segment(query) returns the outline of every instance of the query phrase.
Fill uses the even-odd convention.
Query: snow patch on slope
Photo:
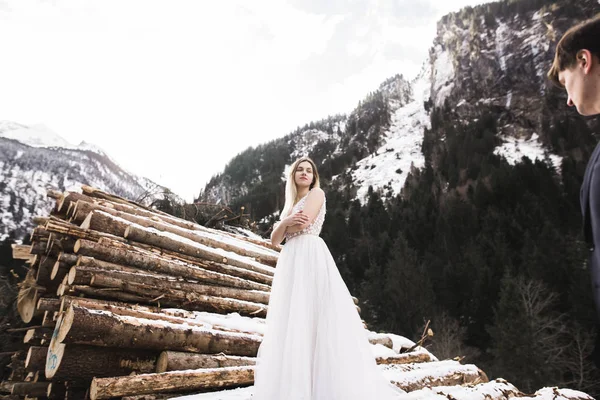
[[[392,191],[394,195],[400,193],[408,174],[412,168],[422,168],[425,162],[421,147],[425,128],[430,128],[430,121],[429,116],[424,107],[424,103],[429,97],[430,93],[429,68],[425,68],[413,82],[413,97],[409,103],[397,109],[392,116],[392,122],[388,132],[386,142],[379,148],[375,154],[361,160],[356,164],[357,169],[351,172],[358,189],[357,197],[361,202],[366,200],[369,186],[373,186],[374,189],[385,188]]]
[[[505,142],[494,150],[494,154],[495,154],[505,157],[509,164],[514,165],[522,160],[523,157],[528,157],[531,161],[540,160],[544,160],[547,155],[555,169],[560,170],[562,161],[562,157],[550,153],[544,148],[540,142],[537,134],[533,134],[529,139],[506,137],[501,137]]]

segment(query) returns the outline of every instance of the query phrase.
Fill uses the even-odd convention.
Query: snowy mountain
[[[245,204],[258,220],[281,208],[283,200],[280,173],[300,155],[309,155],[319,163],[319,169],[325,182],[338,189],[350,190],[355,198],[364,203],[369,186],[390,198],[401,193],[408,176],[426,165],[426,159],[435,168],[443,162],[442,154],[466,149],[449,149],[446,140],[450,125],[458,132],[486,119],[493,119],[494,153],[514,165],[526,157],[532,160],[548,160],[558,172],[564,159],[577,146],[564,130],[564,122],[574,117],[573,111],[564,106],[563,94],[552,88],[545,76],[553,57],[553,44],[568,27],[586,15],[591,15],[600,8],[598,2],[589,0],[577,3],[577,8],[570,1],[558,1],[553,4],[531,1],[489,3],[445,16],[438,24],[438,32],[420,74],[408,83],[401,74],[388,79],[375,91],[370,94],[349,114],[311,123],[282,138],[247,151],[232,160],[225,170],[210,181],[200,196],[209,201],[238,205]],[[277,174],[277,180],[268,178],[268,173]],[[432,127],[432,121],[441,122]]]
[[[31,217],[37,215],[47,215],[51,207],[51,202],[46,197],[47,189],[66,190],[79,190],[83,183],[134,200],[151,201],[165,189],[145,178],[133,175],[122,169],[100,149],[93,145],[83,142],[78,146],[72,145],[51,130],[41,125],[29,126],[7,121],[0,121],[0,241],[12,231],[20,240],[31,228]]]

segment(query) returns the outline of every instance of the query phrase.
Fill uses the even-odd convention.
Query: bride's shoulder
[[[315,188],[311,189],[310,193],[313,197],[324,198],[325,198],[325,192],[320,188]]]

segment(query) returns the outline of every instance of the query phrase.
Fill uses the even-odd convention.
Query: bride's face
[[[311,163],[307,161],[303,161],[298,165],[294,175],[294,179],[298,189],[306,187],[310,187],[314,177]]]

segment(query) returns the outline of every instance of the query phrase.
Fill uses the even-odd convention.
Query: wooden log
[[[48,189],[46,192],[47,197],[59,200],[62,197],[63,193],[57,190],[53,189]]]
[[[61,239],[53,239],[49,240],[47,245],[46,254],[56,257],[61,253],[73,253],[73,248],[76,240],[68,237]]]
[[[71,203],[75,203],[80,200],[91,202],[93,202],[92,198],[86,195],[76,192],[66,192],[57,202],[57,210],[60,212],[66,213],[67,209]]]
[[[140,303],[150,305],[157,304],[155,305],[160,306],[160,299],[150,299],[147,297],[139,296],[134,294],[123,292],[114,288],[100,288],[81,285],[74,285],[70,286],[65,284],[58,288],[62,295],[77,296],[81,295],[91,297],[108,300],[113,300],[128,303]]]
[[[12,386],[13,386],[15,382],[5,381],[1,381],[0,384],[0,393],[6,393],[10,394],[12,390]]]
[[[207,329],[168,323],[163,321],[155,321],[116,315],[109,312],[99,312],[72,305],[63,315],[55,331],[56,341],[60,343],[86,344],[98,346],[148,349],[153,350],[174,350],[206,353],[211,354],[223,352],[232,355],[255,356],[261,341],[259,336],[246,335],[227,332],[212,331]]]
[[[116,280],[108,274],[95,273],[93,277],[93,283],[104,288],[119,289],[118,293],[131,294],[139,297],[131,298],[140,302],[152,304],[158,301],[164,306],[184,308],[189,310],[202,311],[208,311],[220,313],[238,312],[243,315],[261,317],[265,317],[267,312],[267,305],[263,303],[258,303],[235,299],[202,294],[185,290],[174,289],[167,287],[166,282],[160,283],[161,286],[151,286],[140,283],[132,282],[128,282],[122,279]],[[106,292],[106,296],[110,297],[114,292]],[[115,270],[112,274],[116,274]]]
[[[9,366],[12,370],[9,376],[8,380],[13,381],[23,381],[26,375],[24,363],[25,363],[25,355],[20,352],[12,355],[11,360]]]
[[[39,345],[42,339],[49,341],[53,330],[48,328],[39,327],[37,328],[28,329],[24,336],[23,343],[33,345]]]
[[[52,216],[45,227],[48,231],[59,233],[70,236],[74,238],[86,239],[87,240],[97,241],[101,238],[105,237],[109,238],[113,240],[121,241],[125,241],[125,239],[115,236],[108,234],[95,231],[87,231],[82,229],[77,226],[73,225]]]
[[[38,346],[31,346],[28,351],[25,361],[25,370],[28,372],[33,372],[43,370],[45,366],[46,358],[48,350],[48,347]]]
[[[374,337],[369,338],[369,342],[372,344],[380,344],[391,349],[393,349],[393,342],[391,338],[390,337],[386,337],[380,336],[381,337],[377,337],[373,338]]]
[[[50,233],[42,226],[36,226],[32,231],[30,235],[30,242],[42,240],[48,240]]]
[[[112,248],[118,248],[142,254],[151,255],[154,257],[158,254],[165,259],[176,262],[181,262],[195,266],[207,270],[260,283],[270,287],[273,277],[257,272],[221,263],[201,259],[164,249],[158,249],[150,245],[142,243],[135,243],[135,246],[120,242],[116,242],[103,238],[98,241],[99,244],[110,246]]]
[[[57,283],[51,280],[51,273],[56,259],[46,255],[38,255],[36,259],[40,261],[39,262],[37,268],[36,282],[37,284],[46,288],[47,292],[55,292],[57,287]]]
[[[20,316],[23,322],[27,323],[31,322],[35,315],[41,315],[37,310],[37,302],[40,297],[40,295],[35,287],[22,286],[19,292],[17,300],[17,309]]]
[[[256,291],[209,285],[186,281],[169,276],[142,271],[138,269],[123,267],[116,264],[101,262],[89,257],[82,257],[76,266],[72,267],[68,276],[68,284],[118,288],[126,292],[141,294],[133,284],[141,284],[157,290],[144,290],[143,293],[152,293],[153,299],[160,295],[160,291],[172,289],[194,293],[258,303],[266,305],[269,301],[269,292]],[[184,295],[183,300],[188,297]]]
[[[252,357],[231,356],[202,354],[185,352],[167,351],[163,351],[158,358],[156,369],[157,373],[182,370],[195,369],[219,368],[224,367],[249,366],[256,364],[256,358]]]
[[[51,400],[65,399],[67,388],[65,383],[55,382],[50,382],[47,392],[47,398]]]
[[[44,311],[44,315],[42,321],[42,327],[45,328],[53,328],[56,326],[56,322],[54,319],[54,312],[52,311]]]
[[[186,313],[189,314],[188,318],[168,314],[161,312],[158,308],[152,307],[146,307],[132,304],[118,303],[122,305],[97,303],[85,301],[91,299],[78,299],[76,298],[71,301],[69,305],[73,304],[90,309],[108,311],[116,315],[133,317],[151,320],[164,321],[177,324],[187,324],[187,325],[210,329],[212,325],[207,323],[196,321],[198,320],[193,319],[194,314],[181,309],[182,313]]]
[[[183,228],[158,219],[151,219],[109,209],[98,209],[94,210],[92,204],[84,210],[89,212],[80,227],[84,229],[91,229],[109,233],[119,236],[123,236],[128,226],[134,224],[139,225],[145,228],[153,228],[163,232],[167,232],[203,245],[214,248],[218,248],[248,257],[254,258],[257,261],[275,267],[277,260],[277,253],[267,250],[261,247],[247,244],[243,245],[241,239],[239,244],[237,244],[227,236]]]
[[[54,312],[59,310],[60,305],[60,301],[59,299],[43,297],[38,300],[37,309],[41,311],[52,311]]]
[[[44,357],[46,378],[56,380],[89,380],[95,377],[121,376],[133,373],[149,373],[155,371],[158,352],[145,350],[77,345],[54,346],[54,351],[49,353],[48,359]]]
[[[84,193],[89,195],[95,199],[103,199],[100,201],[94,201],[99,205],[112,208],[118,211],[163,221],[183,228],[208,232],[215,232],[216,230],[211,229],[190,221],[174,217],[166,213],[153,209],[142,206],[136,203],[129,202],[117,196],[111,195],[104,193],[100,197],[96,197],[96,193],[101,193],[96,189]],[[282,246],[274,245],[265,240],[257,240],[223,231],[218,231],[220,234],[229,236],[241,240],[279,252]]]
[[[138,310],[153,313],[157,313],[161,312],[161,308],[145,305],[141,305],[123,302],[92,298],[77,297],[66,295],[61,297],[61,303],[59,311],[62,312],[68,309],[72,305],[77,305],[85,308],[110,311],[110,307],[124,308],[136,311]],[[185,313],[189,314],[188,318],[193,318],[193,313],[189,312]],[[185,312],[183,309],[182,312]]]
[[[46,254],[47,240],[43,240],[41,239],[36,241],[32,242],[30,249],[30,253],[31,255],[35,255]]]
[[[268,285],[263,284],[206,270],[202,268],[187,263],[170,260],[155,255],[145,254],[141,252],[133,252],[131,248],[121,248],[113,246],[108,246],[88,240],[81,239],[76,242],[75,250],[77,254],[96,258],[105,261],[127,266],[131,266],[147,270],[204,282],[245,289],[265,290],[266,291],[271,290]]]
[[[192,391],[196,390],[248,386],[252,384],[254,379],[254,367],[227,367],[222,368],[188,371],[179,371],[114,378],[101,378],[93,379],[90,388],[90,396],[92,400],[131,395],[161,393],[177,391]]]
[[[77,260],[77,256],[74,254],[61,252],[58,256],[57,260],[53,266],[52,271],[50,277],[51,280],[60,282],[68,272],[71,267],[76,264]]]
[[[47,394],[49,382],[18,382],[13,385],[12,389],[11,394],[15,395],[24,396],[26,395],[34,397],[45,397]]]
[[[13,259],[18,260],[28,260],[32,258],[31,253],[30,255],[31,246],[29,245],[11,244],[12,250],[12,255]]]
[[[179,240],[176,238],[159,234],[155,229],[154,231],[137,225],[131,225],[126,228],[124,236],[127,239],[176,252],[189,256],[215,262],[226,263],[236,267],[242,268],[269,276],[274,274],[273,269],[255,262],[248,262],[236,257],[235,253],[231,253],[229,257],[209,247],[185,239]]]
[[[122,218],[114,218],[112,214],[126,214],[108,209],[101,211],[97,210],[95,211],[92,204],[84,202],[78,202],[76,206],[77,208],[77,215],[75,216],[74,223],[82,216],[84,218],[80,226],[83,229],[88,229],[112,234],[116,236],[124,237],[125,231],[131,222]]]
[[[394,356],[384,357],[377,357],[376,360],[377,364],[400,364],[421,363],[430,362],[431,358],[428,353],[420,352],[413,353],[409,353],[399,354]]]
[[[33,224],[40,225],[44,226],[47,222],[49,218],[44,216],[34,216],[32,219]]]

